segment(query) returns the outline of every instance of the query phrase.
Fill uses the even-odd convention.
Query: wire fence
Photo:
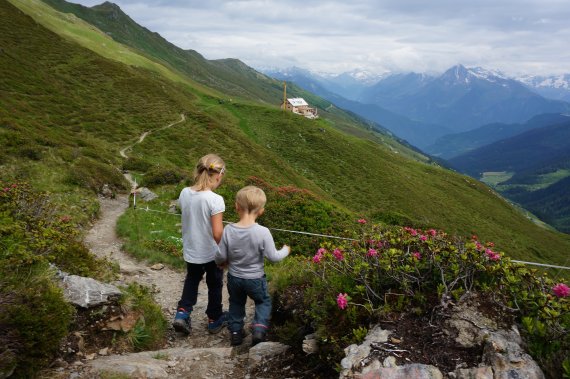
[[[268,229],[276,231],[291,233],[323,238],[338,239],[343,240],[356,241],[360,241],[357,239],[323,234],[292,230],[276,228],[268,228]],[[554,265],[535,262],[515,260],[510,260],[513,262],[522,264],[555,269],[564,270],[570,270],[570,267],[564,266]],[[144,208],[136,207],[136,196],[134,196],[134,209],[139,211],[160,213],[175,216],[181,216],[181,213],[163,211],[152,209],[148,207]],[[226,224],[233,223],[230,221],[222,221]]]

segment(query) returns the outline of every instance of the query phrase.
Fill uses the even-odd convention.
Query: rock
[[[139,199],[147,202],[155,199],[159,197],[157,195],[146,187],[142,187],[137,190],[137,196]]]
[[[505,335],[498,333],[492,333],[486,341],[483,352],[483,362],[488,365],[492,366],[495,379],[545,379],[544,375],[538,365],[529,355],[525,353],[517,342],[519,342],[508,337],[512,335],[512,332]]]
[[[443,379],[442,373],[435,367],[430,365],[416,364],[410,364],[408,365],[384,368],[380,368],[366,373],[359,376],[360,379],[407,379],[411,378],[418,379]]]
[[[106,348],[100,349],[98,353],[99,355],[103,356],[107,356],[109,351],[109,349],[107,346]]]
[[[375,326],[368,334],[364,342],[360,345],[351,345],[345,348],[345,358],[340,362],[343,369],[340,376],[341,378],[348,377],[353,368],[361,368],[361,363],[370,353],[370,343],[378,343],[387,342],[391,331],[387,330],[383,330],[380,326]]]
[[[100,282],[94,279],[73,275],[63,275],[62,285],[65,299],[77,306],[88,308],[109,303],[118,299],[122,293],[116,286]]]
[[[250,368],[254,368],[260,364],[266,361],[272,357],[283,353],[287,351],[290,347],[284,344],[276,342],[261,342],[254,346],[249,350],[249,364]]]
[[[317,341],[316,336],[314,333],[306,336],[305,337],[302,344],[302,350],[307,354],[312,354],[317,352],[319,348],[318,343],[318,339]]]
[[[102,187],[100,194],[104,197],[107,198],[115,198],[115,194],[114,193],[110,188],[108,184],[104,184]]]
[[[156,271],[158,271],[164,269],[164,264],[160,263],[158,263],[153,265],[149,268]]]
[[[493,371],[491,367],[487,366],[481,367],[464,369],[460,369],[456,370],[454,374],[456,379],[494,379]]]
[[[177,348],[143,352],[123,355],[105,356],[87,363],[89,374],[83,377],[100,377],[99,373],[104,373],[108,376],[125,376],[136,378],[156,379],[161,378],[201,378],[214,368],[218,370],[229,370],[232,350],[231,348],[217,348],[191,349],[182,347]],[[171,369],[176,366],[176,376],[172,376]],[[157,357],[168,357],[168,359],[161,359]]]
[[[476,304],[470,301],[466,301],[458,304],[454,309],[451,318],[446,322],[450,327],[455,329],[459,332],[456,340],[459,344],[465,347],[472,347],[480,345],[488,334],[493,331],[497,331],[498,327],[496,323],[482,314],[477,308]]]
[[[397,365],[396,358],[392,356],[386,357],[383,363],[383,366],[386,367],[396,367]]]
[[[125,315],[114,317],[108,321],[103,330],[111,330],[127,332],[133,329],[136,324],[138,320],[140,315],[134,312],[130,312]]]

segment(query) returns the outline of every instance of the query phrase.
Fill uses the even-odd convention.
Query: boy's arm
[[[284,245],[281,249],[277,250],[272,235],[267,229],[263,239],[264,253],[268,260],[272,262],[276,262],[280,261],[286,257],[290,252],[290,246]]]

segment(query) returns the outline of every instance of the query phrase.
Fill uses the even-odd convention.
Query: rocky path
[[[93,360],[77,367],[71,367],[67,377],[90,378],[99,378],[103,372],[125,374],[133,378],[240,378],[247,376],[248,367],[250,338],[246,339],[243,345],[238,348],[230,348],[227,329],[213,336],[207,332],[207,318],[204,312],[207,301],[207,288],[204,280],[199,287],[198,302],[192,315],[193,332],[189,337],[179,335],[169,329],[167,345],[162,350],[120,355],[98,356]],[[159,270],[152,269],[143,262],[138,261],[121,250],[122,242],[117,236],[115,230],[118,218],[124,213],[128,206],[128,196],[121,195],[114,199],[100,198],[101,211],[99,220],[91,227],[84,241],[92,252],[100,257],[107,257],[120,265],[120,278],[117,284],[126,284],[132,282],[138,282],[154,289],[156,302],[160,305],[167,320],[172,320],[176,305],[182,290],[184,273],[165,267]],[[228,295],[224,290],[224,303],[227,310]],[[252,304],[248,305],[248,315],[252,314]]]

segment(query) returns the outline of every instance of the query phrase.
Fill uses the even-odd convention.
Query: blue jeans
[[[265,276],[258,279],[244,279],[233,276],[228,273],[227,278],[227,284],[229,296],[228,329],[232,332],[240,332],[244,325],[246,299],[249,297],[255,302],[255,314],[252,325],[253,329],[262,329],[264,330],[268,328],[272,305],[271,298],[267,289],[267,282]]]
[[[218,268],[214,261],[203,264],[194,264],[186,262],[187,268],[187,273],[184,284],[182,295],[177,308],[184,308],[187,312],[191,312],[197,301],[199,283],[206,273],[206,282],[208,289],[208,302],[206,312],[209,319],[216,320],[222,315],[222,300],[223,278],[223,270]]]

